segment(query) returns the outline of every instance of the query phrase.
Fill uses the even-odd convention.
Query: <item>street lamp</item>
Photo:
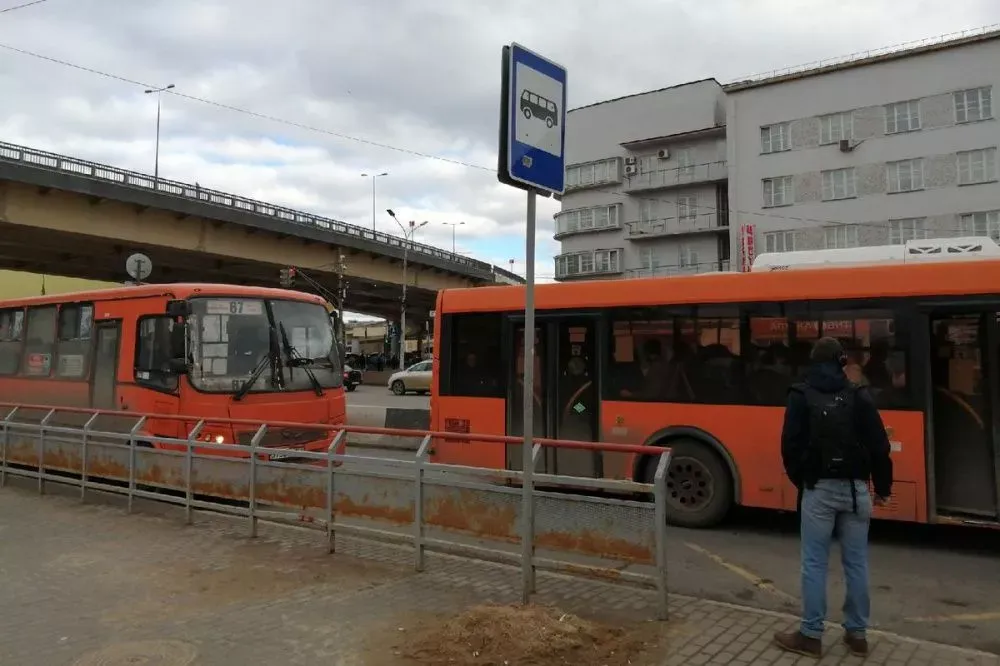
[[[456,252],[456,231],[457,227],[465,224],[464,220],[456,223],[448,222],[443,222],[442,224],[452,227],[453,233],[453,248],[452,253],[455,254]]]
[[[161,93],[174,88],[175,84],[170,84],[160,88],[146,89],[143,94],[155,94],[157,101],[156,130],[155,156],[154,159],[154,182],[158,182],[158,169],[161,119]]]
[[[428,224],[427,220],[418,224],[412,220],[408,223],[409,232],[407,232],[407,227],[400,222],[392,209],[387,209],[387,212],[401,229],[405,241],[403,245],[404,253],[402,266],[403,280],[400,319],[400,336],[399,369],[403,370],[405,366],[406,320],[407,273],[408,251],[409,246],[412,242],[412,237],[416,230]]]
[[[387,171],[375,174],[362,173],[361,176],[366,178],[371,177],[372,181],[372,226],[373,232],[376,232],[376,186],[377,178],[380,177],[389,175]]]

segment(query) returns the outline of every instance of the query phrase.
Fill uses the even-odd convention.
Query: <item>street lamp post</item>
[[[452,227],[453,244],[453,248],[452,253],[456,255],[456,231],[457,227],[465,224],[464,220],[456,223],[449,222],[445,222],[442,224]]]
[[[155,94],[157,101],[156,130],[155,152],[154,163],[154,182],[158,182],[159,145],[160,141],[161,111],[161,92],[175,88],[174,83],[160,88],[145,89],[144,94]]]
[[[386,172],[369,174],[365,173],[360,174],[363,177],[371,177],[372,181],[372,227],[374,233],[376,230],[376,186],[377,178],[380,177],[389,175],[387,171]]]
[[[418,224],[412,220],[408,223],[409,232],[407,232],[407,227],[400,222],[392,209],[387,209],[387,212],[401,229],[405,240],[402,266],[403,280],[400,317],[400,335],[399,368],[402,371],[405,367],[406,318],[407,278],[408,256],[408,250],[409,246],[412,242],[412,237],[416,230],[428,224],[427,220]]]

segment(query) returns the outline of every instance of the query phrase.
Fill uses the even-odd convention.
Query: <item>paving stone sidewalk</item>
[[[413,573],[411,551],[360,539],[338,538],[336,555],[326,555],[322,535],[307,530],[261,525],[258,539],[246,539],[246,525],[224,517],[197,515],[195,526],[184,526],[177,509],[145,504],[129,517],[115,499],[82,505],[65,496],[39,497],[21,488],[0,489],[0,664],[7,666],[114,666],[143,663],[164,666],[244,666],[248,664],[403,666],[408,662],[394,660],[392,645],[413,622],[440,614],[454,614],[471,604],[486,601],[509,603],[519,600],[519,570],[460,558],[429,554],[425,573]],[[661,666],[800,664],[968,665],[1000,666],[1000,657],[882,634],[872,635],[873,652],[867,660],[849,657],[840,642],[840,629],[830,630],[825,657],[821,661],[782,653],[770,643],[773,632],[795,626],[795,617],[703,600],[673,596],[670,622],[655,626],[660,648],[634,663]],[[540,573],[537,601],[586,616],[632,623],[649,621],[655,601],[651,593],[624,586]]]

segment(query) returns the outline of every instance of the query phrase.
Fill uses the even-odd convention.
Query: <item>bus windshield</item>
[[[236,298],[197,298],[191,300],[192,314],[188,321],[189,352],[191,361],[190,380],[197,390],[213,392],[265,392],[285,390],[308,390],[339,387],[342,383],[342,374],[332,324],[326,311],[321,305],[297,301]],[[244,386],[263,364],[263,369],[251,386]]]

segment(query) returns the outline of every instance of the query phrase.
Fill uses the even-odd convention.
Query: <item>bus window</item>
[[[784,406],[787,401],[787,393],[794,376],[794,368],[790,357],[788,320],[783,317],[762,317],[749,317],[749,347],[745,352],[744,362],[746,366],[748,390],[752,403],[764,405]]]
[[[697,319],[681,319],[682,336],[695,351],[693,361],[688,364],[687,375],[692,385],[697,402],[707,404],[739,404],[744,402],[742,359],[740,355],[740,322],[736,308],[704,308],[699,308]],[[690,337],[685,333],[691,331]]]
[[[611,400],[621,400],[651,402],[678,400],[678,394],[689,388],[682,374],[670,372],[674,346],[674,321],[663,312],[651,310],[636,312],[616,312],[611,315],[611,358],[608,369],[607,398]]]
[[[289,390],[310,390],[314,387],[307,368],[316,379],[322,388],[333,388],[342,386],[343,378],[339,351],[337,347],[331,319],[324,308],[315,304],[292,301],[275,300],[270,302],[279,337],[279,345],[285,365],[285,387]],[[291,355],[301,360],[288,359],[289,354],[285,346],[286,341],[292,350]],[[309,363],[300,367],[292,367],[300,363]]]
[[[51,372],[57,325],[57,306],[42,306],[28,309],[22,370],[21,375],[36,377],[48,377]]]
[[[907,359],[905,336],[896,336],[896,322],[894,313],[887,310],[859,310],[855,311],[831,311],[819,313],[818,319],[811,317],[795,322],[796,343],[795,362],[797,367],[804,370],[808,363],[808,356],[815,341],[821,336],[836,337],[843,345],[847,358],[845,373],[852,382],[867,387],[879,408],[902,408],[909,404],[906,375]]]
[[[138,323],[134,375],[137,383],[174,392],[178,386],[178,375],[168,371],[168,364],[173,357],[182,357],[184,352],[183,327],[175,322],[172,317],[164,316],[141,317]]]
[[[56,377],[71,379],[79,379],[87,376],[91,345],[90,340],[93,321],[93,305],[78,305],[62,306],[59,313],[59,328],[56,349]]]
[[[218,299],[192,298],[192,316],[188,318],[192,365],[189,378],[192,384],[197,390],[213,392],[229,392],[239,389],[271,350],[270,327],[263,300],[251,299]],[[263,372],[250,390],[270,390],[271,373]]]
[[[21,343],[23,338],[24,310],[0,310],[0,375],[12,375],[17,373],[20,365],[21,349]]]
[[[441,379],[441,395],[505,398],[507,370],[502,360],[501,340],[502,328],[501,314],[461,314],[450,316],[451,344],[445,343],[447,352],[451,354],[450,363]]]

